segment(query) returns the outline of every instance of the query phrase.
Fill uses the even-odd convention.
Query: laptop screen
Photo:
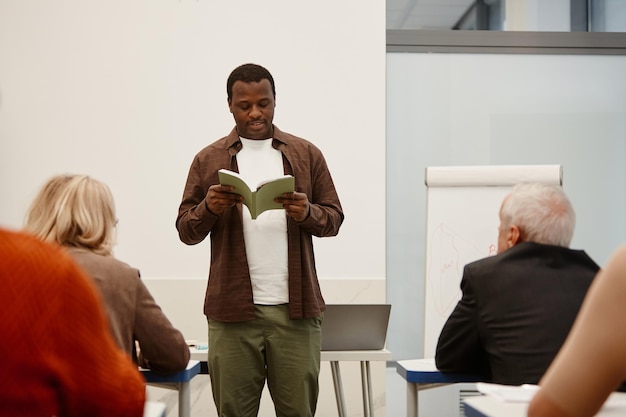
[[[391,304],[328,304],[324,316],[322,324],[322,350],[328,351],[339,350],[379,350],[384,348],[385,344]]]

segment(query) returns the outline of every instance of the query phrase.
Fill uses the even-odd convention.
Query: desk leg
[[[370,366],[370,361],[361,361],[362,392],[363,398],[364,417],[372,417],[374,414],[373,400],[371,379]]]
[[[407,417],[418,417],[418,412],[419,408],[418,399],[419,384],[410,382],[407,382]]]
[[[190,417],[190,382],[184,382],[179,384],[179,396],[178,400],[179,404],[179,417]]]
[[[337,403],[338,413],[339,417],[346,417],[345,402],[344,397],[341,377],[339,363],[338,361],[332,361],[330,362],[336,399]]]

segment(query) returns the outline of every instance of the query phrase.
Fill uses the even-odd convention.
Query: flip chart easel
[[[461,296],[460,281],[465,264],[496,253],[500,206],[503,199],[515,184],[523,182],[545,182],[562,186],[562,165],[514,165],[510,166],[466,166],[426,167],[425,181],[427,188],[427,220],[426,235],[424,357],[434,357],[437,340],[442,327]]]

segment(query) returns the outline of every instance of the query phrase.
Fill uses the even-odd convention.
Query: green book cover
[[[263,211],[274,209],[283,209],[282,204],[274,202],[274,198],[279,197],[286,193],[294,192],[295,188],[295,181],[294,177],[290,175],[286,175],[276,178],[265,180],[253,187],[246,183],[239,173],[225,169],[219,169],[218,174],[219,180],[221,185],[229,185],[234,187],[234,192],[243,197],[243,204],[247,206],[250,212],[252,219],[256,219]]]

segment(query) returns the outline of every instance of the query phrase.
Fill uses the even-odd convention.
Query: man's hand
[[[243,202],[243,197],[233,192],[234,188],[233,186],[224,186],[217,184],[219,185],[214,185],[209,188],[206,199],[207,208],[215,215],[220,215],[229,208],[238,203]]]
[[[304,220],[309,216],[310,204],[306,194],[297,192],[285,193],[281,197],[275,198],[275,202],[282,204],[288,216],[299,222]]]

